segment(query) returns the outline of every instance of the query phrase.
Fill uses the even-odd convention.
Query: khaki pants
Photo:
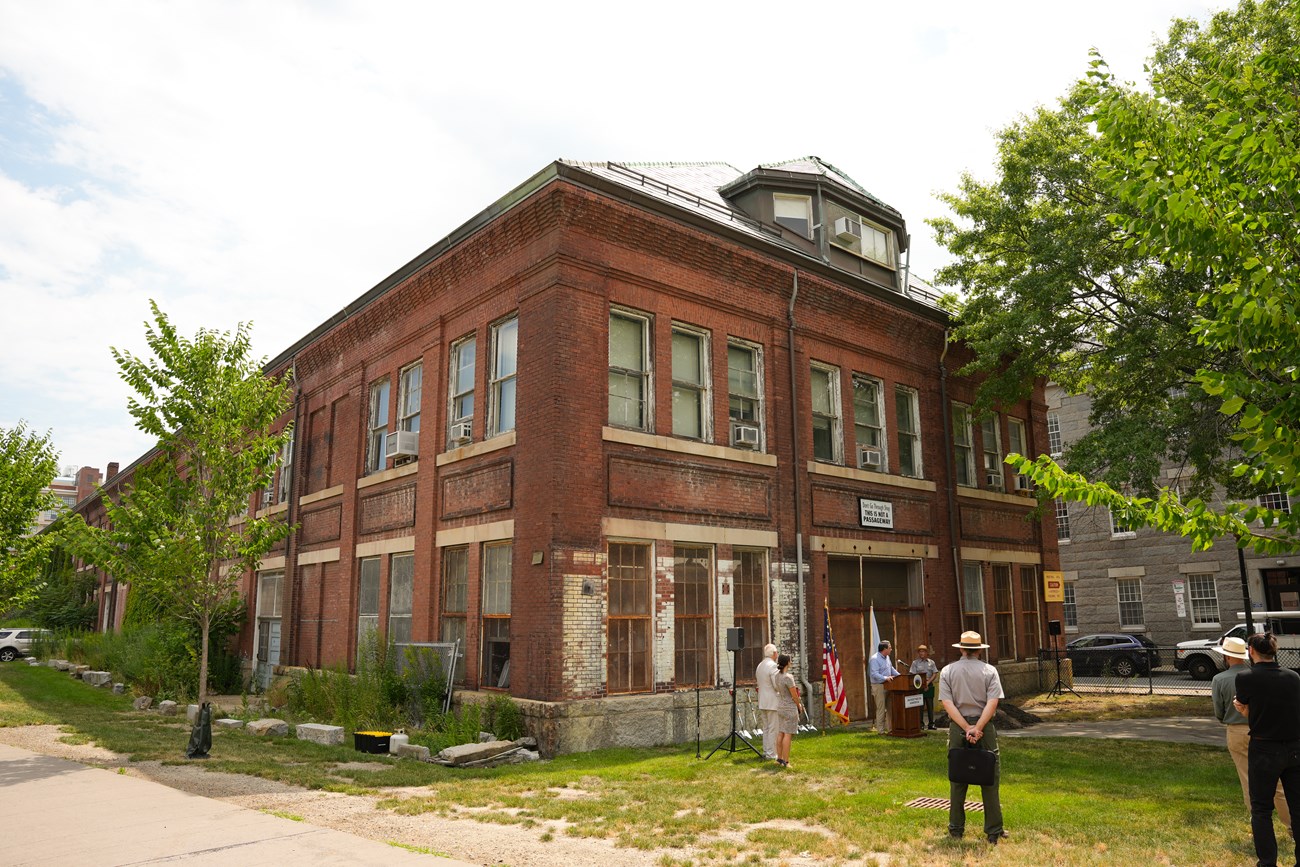
[[[878,733],[884,734],[890,731],[892,727],[892,722],[889,718],[886,685],[873,683],[871,687],[872,696],[876,704],[875,727]]]
[[[1249,728],[1248,724],[1225,725],[1227,736],[1227,747],[1237,770],[1247,809],[1250,812],[1250,804],[1248,774]],[[1280,781],[1274,799],[1274,809],[1288,831],[1292,831],[1291,816]]]

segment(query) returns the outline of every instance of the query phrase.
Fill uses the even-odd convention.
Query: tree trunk
[[[198,703],[200,707],[207,701],[207,695],[209,640],[211,616],[205,613],[201,620],[201,640]]]

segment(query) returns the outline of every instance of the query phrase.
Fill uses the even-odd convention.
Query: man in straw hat
[[[951,645],[962,652],[961,658],[943,668],[939,681],[939,697],[949,717],[949,749],[961,747],[964,741],[995,754],[993,784],[981,787],[984,815],[984,832],[989,843],[994,845],[1009,836],[1004,829],[999,793],[1000,775],[1000,759],[996,728],[991,724],[999,702],[1004,695],[997,669],[979,658],[979,652],[989,647],[977,632],[967,631],[962,633],[960,642]],[[955,838],[963,837],[965,824],[965,801],[968,787],[966,783],[950,782],[949,835]]]
[[[1214,713],[1219,722],[1225,726],[1228,751],[1236,767],[1248,812],[1250,808],[1250,797],[1248,775],[1249,724],[1247,718],[1237,711],[1233,704],[1238,674],[1247,670],[1248,654],[1246,642],[1242,639],[1234,636],[1224,640],[1222,646],[1210,647],[1213,651],[1224,656],[1229,668],[1214,677],[1211,684]],[[1291,817],[1280,781],[1274,799],[1274,806],[1280,818],[1290,834],[1292,830]]]

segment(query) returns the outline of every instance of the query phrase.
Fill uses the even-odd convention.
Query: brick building
[[[1034,657],[1050,612],[1039,590],[1042,570],[1058,568],[1052,517],[1030,519],[1032,502],[1000,461],[1006,451],[1040,449],[1047,437],[1043,394],[982,421],[972,416],[973,383],[944,374],[963,363],[962,348],[946,344],[948,317],[907,273],[903,216],[821,159],[809,158],[740,172],[725,164],[552,163],[270,361],[267,371],[296,377],[295,441],[258,508],[300,527],[247,583],[249,623],[240,646],[250,660],[314,667],[351,662],[366,629],[405,641],[460,640],[467,651],[459,677],[465,690],[505,690],[518,697],[551,751],[612,743],[657,743],[691,737],[696,699],[717,709],[732,678],[726,629],[743,626],[747,644],[735,663],[743,684],[769,638],[793,655],[799,678],[819,682],[823,606],[828,607],[845,667],[852,717],[868,717],[865,669],[868,609],[909,660],[918,641],[947,648],[963,626],[987,634],[999,663]]]
[[[1234,541],[1225,538],[1206,551],[1194,551],[1187,539],[1148,528],[1131,529],[1115,523],[1108,509],[1058,501],[1055,507],[1061,565],[1065,581],[1064,629],[1067,639],[1076,633],[1121,632],[1145,634],[1160,646],[1194,638],[1214,638],[1242,621],[1237,615],[1244,610],[1241,569]],[[1247,548],[1243,558],[1250,599],[1254,610],[1300,610],[1300,554],[1264,556]],[[1053,383],[1047,386],[1048,453],[1056,456],[1090,430],[1091,400],[1085,395],[1069,395]],[[1163,466],[1161,483],[1177,487],[1182,468],[1170,465]],[[1285,492],[1271,494],[1263,504],[1289,510],[1291,503]],[[1290,632],[1300,627],[1286,621],[1279,627]]]

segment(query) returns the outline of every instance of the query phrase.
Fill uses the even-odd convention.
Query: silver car
[[[0,632],[0,661],[6,662],[29,656],[32,643],[35,639],[44,634],[44,630],[29,628],[2,628]]]

